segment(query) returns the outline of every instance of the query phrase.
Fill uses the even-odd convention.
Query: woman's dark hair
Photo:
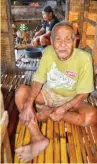
[[[51,6],[46,6],[43,10],[43,11],[48,13],[52,12],[53,14],[53,8],[52,10]]]

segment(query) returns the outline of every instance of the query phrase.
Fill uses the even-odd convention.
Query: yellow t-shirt
[[[93,72],[91,55],[88,53],[82,50],[78,49],[74,49],[71,57],[65,61],[60,61],[56,54],[53,47],[51,46],[47,46],[49,47],[45,48],[42,58],[40,62],[40,65],[38,69],[34,75],[33,80],[34,81],[42,83],[46,83],[47,86],[56,93],[60,94],[60,95],[68,97],[69,96],[74,96],[78,94],[85,93],[89,93],[93,91],[94,90],[93,83]]]

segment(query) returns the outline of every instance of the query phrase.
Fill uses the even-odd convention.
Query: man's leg
[[[16,152],[18,156],[21,160],[25,161],[25,162],[30,160],[34,158],[35,157],[48,146],[49,142],[49,140],[43,136],[39,129],[36,116],[35,114],[35,118],[33,121],[31,118],[31,120],[27,126],[27,127],[29,130],[31,137],[31,143],[28,145],[23,146],[17,149],[16,148]],[[23,111],[23,106],[27,100],[31,91],[31,88],[30,87],[25,85],[21,85],[21,86],[17,91],[15,97],[15,101],[19,111],[20,113],[22,109]],[[32,111],[33,113],[35,112],[33,111]]]
[[[27,127],[29,130],[31,136],[31,140],[30,144],[23,146],[20,147],[15,150],[15,153],[16,151],[18,158],[19,156],[19,159],[25,162],[32,160],[34,158],[39,155],[39,153],[45,150],[49,143],[49,140],[45,137],[43,136],[39,129],[38,125],[37,120],[34,120],[34,123],[33,120],[31,120],[29,124],[28,123]]]
[[[81,126],[88,126],[92,125],[97,124],[97,108],[92,106],[91,105],[87,103],[82,103],[84,104],[81,104],[79,109],[73,109],[71,112],[70,110],[64,114],[63,120],[69,123]]]

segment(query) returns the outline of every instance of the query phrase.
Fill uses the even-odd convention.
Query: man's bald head
[[[56,33],[56,29],[64,26],[65,27],[71,30],[72,30],[72,37],[73,41],[75,38],[75,34],[74,29],[70,22],[67,22],[63,21],[58,23],[53,27],[51,34],[51,40],[54,41]]]

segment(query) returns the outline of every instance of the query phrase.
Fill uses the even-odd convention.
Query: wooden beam
[[[95,27],[96,26],[96,22],[90,19],[86,18],[84,18],[84,21],[88,23],[89,23]]]
[[[43,7],[39,7],[25,6],[11,6],[11,10],[13,18],[14,21],[19,20],[42,20],[42,13]]]
[[[94,35],[86,35],[86,39],[89,39],[94,40]]]
[[[81,36],[81,40],[80,47],[83,46],[81,47],[86,46],[86,34],[87,26],[87,22],[84,22],[84,19],[87,18],[88,18],[88,14],[89,8],[90,0],[84,0],[84,12],[82,13],[82,17],[80,23],[80,30],[82,31],[80,31],[82,35]]]
[[[94,61],[94,67],[96,65],[97,67],[97,23],[96,21],[95,32],[94,44],[92,53]]]
[[[66,0],[66,10],[65,14],[66,12],[65,17],[65,21],[68,21],[69,19],[69,14],[70,4],[70,0]]]
[[[2,24],[1,39],[1,50],[2,48],[1,55],[1,64],[9,67],[10,66],[12,67],[10,68],[15,68],[15,62],[14,47],[14,41],[13,34],[12,23],[11,10],[11,6],[10,2],[11,4],[10,0],[1,0],[1,9],[2,13],[1,11],[2,15],[1,13]]]

